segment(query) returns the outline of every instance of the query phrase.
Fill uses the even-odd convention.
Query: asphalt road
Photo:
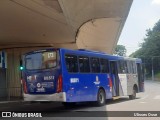
[[[53,116],[52,117],[45,117],[39,118],[37,119],[47,120],[45,119],[54,120],[52,119],[59,120],[75,120],[73,119],[82,120],[86,119],[91,120],[118,120],[160,120],[160,117],[124,117],[122,116],[125,115],[133,115],[134,116],[134,112],[124,112],[120,113],[116,112],[116,111],[135,111],[136,115],[141,114],[137,111],[144,111],[143,114],[150,113],[150,111],[160,111],[160,82],[156,82],[146,81],[145,84],[145,92],[143,93],[138,93],[137,95],[137,99],[133,100],[129,100],[128,97],[124,97],[120,99],[107,101],[106,105],[101,107],[97,107],[92,103],[88,103],[80,104],[72,108],[66,108],[61,105],[61,103],[33,103],[23,102],[1,103],[0,106],[0,111],[8,111],[23,112],[28,111],[47,112],[49,116]],[[104,113],[109,113],[106,115],[113,116],[121,116],[123,117],[95,117],[98,116],[104,116]],[[81,117],[83,116],[95,116],[93,117]],[[156,113],[160,115],[160,112],[154,112],[155,115]],[[115,111],[115,112],[107,112],[109,111]],[[25,118],[23,119],[27,119],[29,118]]]

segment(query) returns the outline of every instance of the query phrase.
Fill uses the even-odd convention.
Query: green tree
[[[155,25],[152,30],[150,29],[146,30],[147,34],[146,33],[146,38],[144,38],[144,42],[140,45],[141,48],[135,52],[130,55],[130,56],[137,57],[147,57],[151,56],[149,57],[156,56],[160,56],[160,19]]]
[[[121,45],[117,45],[115,49],[115,55],[121,56],[125,56],[126,54],[126,50],[125,46]]]
[[[141,42],[140,49],[130,55],[132,57],[138,57],[142,59],[145,64],[147,72],[151,75],[152,66],[152,62],[154,61],[153,68],[154,66],[155,73],[156,73],[160,72],[160,62],[158,62],[160,58],[160,20],[154,25],[153,29],[150,29],[146,30],[146,38],[145,36],[144,40],[142,44]]]

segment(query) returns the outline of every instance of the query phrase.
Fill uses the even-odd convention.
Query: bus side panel
[[[138,77],[137,79],[136,74],[127,74],[127,95],[131,95],[133,93],[133,89],[134,85],[137,85],[138,88]]]
[[[67,93],[66,94],[66,102],[80,102],[81,100],[82,86],[80,82],[78,77],[76,76],[79,76],[75,73],[71,73],[73,74],[68,73],[67,68],[66,70],[65,59],[65,53],[66,51],[62,49],[60,52],[61,52],[61,64],[62,68],[63,84],[63,92]]]
[[[119,74],[118,73],[121,84],[123,92],[123,95],[120,96],[127,95],[127,75],[125,74]]]
[[[112,98],[112,94],[110,90],[109,83],[109,81],[107,77],[107,74],[103,74],[87,73],[68,73],[67,68],[66,70],[65,59],[65,51],[63,50],[61,50],[61,62],[62,66],[63,84],[63,91],[66,92],[66,102],[79,102],[92,101],[96,101],[97,99],[97,95],[99,87],[103,87],[105,90],[107,100]]]
[[[79,102],[92,101],[96,101],[97,99],[97,94],[100,87],[102,87],[105,91],[106,95],[106,99],[111,99],[112,97],[112,91],[110,90],[109,81],[107,78],[107,74],[75,74],[71,74],[66,72],[68,71],[65,71],[64,73],[65,79],[64,77],[65,84],[64,86],[66,93],[67,102]]]
[[[110,82],[108,76],[110,75],[108,74],[100,74],[99,77],[100,82],[101,82],[99,86],[104,88],[105,90],[106,95],[106,99],[112,99],[112,90],[110,85],[111,83],[110,84],[111,80]]]
[[[91,74],[80,74],[80,79],[83,80],[82,85],[84,90],[83,91],[82,97],[82,101],[96,101],[97,99],[97,95],[99,88],[103,88],[105,91],[106,95],[106,99],[111,99],[112,97],[112,93],[110,88],[109,81],[107,77],[107,74],[89,73]]]

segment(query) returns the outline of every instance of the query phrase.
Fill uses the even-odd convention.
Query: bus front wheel
[[[129,95],[129,99],[132,99],[130,100],[135,99],[136,99],[136,88],[134,86],[132,93],[132,95]]]
[[[97,96],[97,104],[98,106],[102,106],[105,105],[106,98],[105,93],[103,89],[99,89]]]

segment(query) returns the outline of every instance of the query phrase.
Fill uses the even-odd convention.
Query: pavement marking
[[[3,101],[1,102],[0,103],[0,104],[3,103],[1,104],[6,103],[14,103],[16,101]]]
[[[6,103],[20,103],[21,102],[21,103],[25,101],[1,101],[0,100],[0,104],[3,103],[1,104]]]
[[[139,102],[143,104],[148,103],[146,102]]]
[[[142,97],[141,100],[145,99],[150,95],[145,95],[147,96]]]
[[[160,99],[160,95],[158,95],[153,98],[155,99]]]

